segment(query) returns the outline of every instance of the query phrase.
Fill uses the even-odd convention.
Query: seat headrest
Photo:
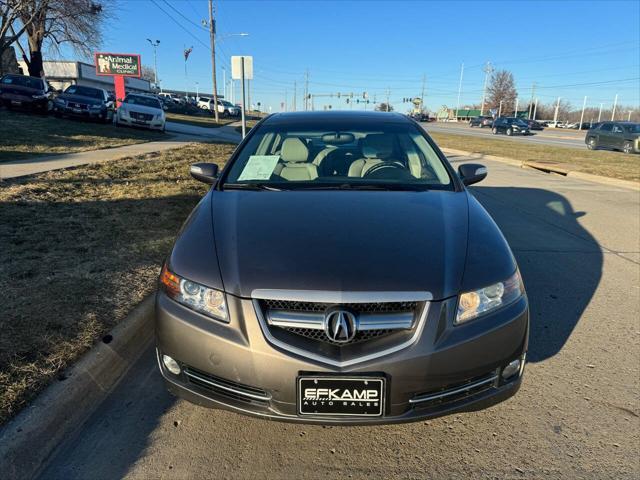
[[[281,159],[285,162],[308,162],[309,151],[305,143],[300,138],[294,137],[284,139],[281,151]]]
[[[381,134],[370,134],[362,139],[362,153],[367,158],[376,158],[380,159],[389,158],[393,152],[393,143],[391,135]]]

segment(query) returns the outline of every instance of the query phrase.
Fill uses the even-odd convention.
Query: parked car
[[[531,133],[528,125],[524,120],[513,117],[499,117],[494,121],[492,129],[492,134],[504,133],[509,136],[517,134],[524,135],[530,135]]]
[[[141,94],[128,94],[118,109],[115,120],[116,126],[125,125],[130,126],[143,127],[155,130],[165,131],[165,125],[166,119],[163,107],[159,100],[155,97]]]
[[[491,116],[480,116],[472,118],[469,122],[469,126],[471,127],[478,126],[482,128],[486,126],[488,127],[492,127],[493,125],[493,117]]]
[[[593,150],[600,148],[604,148],[617,150],[621,150],[625,153],[640,153],[640,123],[628,122],[611,122],[607,121],[601,123],[588,131],[585,137],[585,142],[588,149]]]
[[[47,84],[42,78],[13,74],[8,74],[0,77],[0,102],[6,107],[10,109],[14,108],[25,109],[46,113],[52,109],[52,93]]]
[[[224,117],[233,116],[240,116],[240,110],[237,106],[225,100],[218,99],[218,113]],[[212,98],[204,97],[200,97],[198,103],[198,107],[205,110],[213,111],[214,100]]]
[[[108,123],[113,121],[115,109],[114,101],[110,99],[108,92],[103,89],[85,86],[75,85],[71,85],[63,93],[56,97],[53,103],[54,107],[54,114],[58,117],[67,116],[93,119]]]
[[[544,126],[545,127],[542,123],[535,120],[529,119],[523,119],[524,122],[528,125],[530,130],[544,130]]]
[[[177,104],[180,103],[179,98],[176,94],[174,94],[166,92],[161,92],[157,95],[165,101],[165,103],[171,104],[173,103]]]
[[[397,423],[483,408],[511,397],[519,389],[524,369],[529,327],[529,305],[515,258],[494,221],[466,187],[487,177],[484,165],[461,164],[456,172],[424,129],[398,112],[279,112],[259,122],[232,156],[219,176],[216,163],[193,163],[190,175],[212,187],[188,218],[162,268],[154,315],[158,366],[171,392],[198,404],[276,420],[328,424]]]

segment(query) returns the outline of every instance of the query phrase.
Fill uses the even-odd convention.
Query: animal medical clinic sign
[[[96,53],[95,58],[96,74],[99,76],[114,76],[116,100],[119,107],[126,94],[125,92],[124,77],[134,77],[139,78],[141,75],[141,62],[140,55],[135,54]]]

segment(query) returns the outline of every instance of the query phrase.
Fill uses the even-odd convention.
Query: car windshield
[[[7,76],[2,78],[1,83],[8,85],[14,85],[40,90],[44,90],[44,85],[42,80],[38,78],[31,77],[25,76]]]
[[[88,87],[73,85],[68,87],[65,91],[66,94],[69,94],[83,96],[91,98],[99,99],[103,99],[103,94],[101,90]]]
[[[160,109],[161,108],[160,104],[158,100],[154,98],[136,95],[132,95],[125,98],[124,103],[149,107],[156,108]]]
[[[360,126],[355,122],[344,123],[344,129],[325,121],[314,125],[286,122],[273,124],[265,123],[254,132],[229,169],[221,188],[266,188],[289,189],[299,188],[330,189],[391,189],[396,190],[453,189],[453,182],[445,165],[421,130],[414,123],[369,122]]]
[[[629,124],[625,125],[626,130],[630,133],[640,133],[640,123],[636,123],[634,124]]]

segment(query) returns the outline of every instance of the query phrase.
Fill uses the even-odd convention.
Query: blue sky
[[[409,105],[400,103],[403,97],[420,96],[423,78],[426,74],[426,104],[432,110],[456,105],[461,62],[465,65],[461,104],[481,101],[484,76],[482,66],[487,61],[513,72],[520,98],[530,99],[532,81],[537,83],[537,95],[545,104],[560,95],[580,107],[586,94],[590,106],[610,105],[617,92],[621,104],[637,107],[640,103],[640,1],[586,1],[411,2],[355,1],[267,1],[216,0],[217,29],[222,38],[218,52],[219,91],[222,92],[223,65],[229,78],[229,55],[253,55],[255,74],[251,87],[251,100],[278,111],[286,96],[291,107],[295,81],[297,85],[297,106],[301,106],[305,70],[309,69],[309,86],[312,93],[353,93],[360,96],[365,91],[379,102],[385,99],[389,88],[391,103],[399,110],[408,109]],[[200,91],[212,91],[208,31],[198,25],[208,14],[207,1],[193,0],[120,0],[118,20],[106,24],[103,49],[111,52],[141,53],[144,64],[153,65],[152,49],[145,38],[159,39],[158,60],[159,77],[166,88],[193,89],[198,81]],[[316,108],[329,103],[335,108],[349,108],[343,99],[316,99]],[[193,48],[185,77],[182,51],[185,46]],[[249,36],[224,38],[224,34],[246,32]]]

